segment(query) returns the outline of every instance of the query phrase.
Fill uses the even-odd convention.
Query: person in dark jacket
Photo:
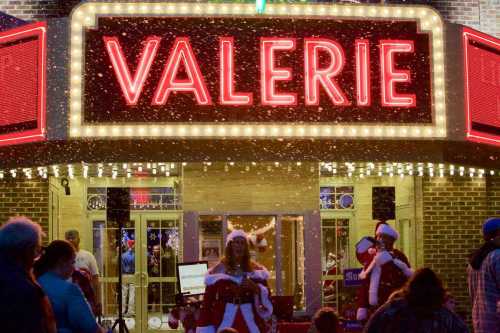
[[[431,269],[427,268],[423,268],[416,271],[405,286],[400,290],[394,293],[387,302],[373,314],[364,329],[363,333],[465,333],[469,332],[467,327],[462,320],[445,306],[445,297],[446,293],[441,281]]]
[[[40,255],[42,247],[41,239],[43,234],[40,226],[25,217],[14,217],[0,228],[0,331],[4,333],[56,333],[55,319],[48,298],[33,277],[32,270],[35,259]]]

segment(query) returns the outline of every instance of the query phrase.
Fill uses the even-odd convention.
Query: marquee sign
[[[45,84],[46,40],[46,26],[44,22],[40,22],[5,31],[0,33],[0,146],[44,140],[46,131],[46,118],[45,101],[46,97]]]
[[[446,137],[442,21],[435,11],[426,7],[362,5],[306,5],[268,4],[265,14],[257,15],[253,4],[137,3],[87,3],[78,7],[72,14],[71,33],[71,80],[70,137],[201,137],[253,138],[286,137]]]
[[[493,144],[500,146],[500,40],[469,28],[464,27],[462,35],[463,39],[464,54],[465,98],[465,106],[467,133],[467,138],[470,140]]]

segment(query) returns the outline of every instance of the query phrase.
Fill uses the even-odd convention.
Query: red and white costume
[[[358,260],[363,266],[363,270],[359,276],[362,281],[362,285],[358,291],[358,308],[356,316],[358,320],[364,320],[368,319],[368,309],[372,312],[377,308],[386,302],[390,295],[396,290],[402,287],[413,273],[407,258],[402,252],[396,249],[389,250],[377,249],[375,240],[370,237],[364,237],[356,246],[356,255]],[[400,235],[387,224],[381,223],[377,226],[376,235],[385,234],[390,236],[397,240]]]
[[[253,264],[252,271],[248,272],[243,272],[239,275],[232,275],[227,272],[225,265],[221,262],[210,270],[208,272],[205,278],[205,283],[206,287],[196,331],[198,333],[215,333],[224,328],[232,327],[240,333],[262,333],[270,331],[267,324],[273,312],[273,308],[270,297],[270,292],[266,282],[271,274],[263,267]],[[239,237],[245,239],[248,243],[248,235],[242,230],[234,230],[227,236],[226,247],[230,245],[230,242]],[[252,281],[258,286],[258,292],[253,291],[247,286],[242,285],[246,278]]]
[[[243,280],[242,276],[238,277],[230,275],[225,272],[219,272],[209,271],[205,279],[206,288],[202,307],[197,329],[196,333],[215,333],[219,330],[228,327],[234,328],[240,333],[259,333],[268,332],[268,327],[267,322],[271,317],[273,310],[267,280],[269,277],[269,273],[264,267],[259,267],[251,272],[246,273],[246,277],[256,283],[260,290],[259,294],[253,294],[248,291],[240,294],[239,287]]]

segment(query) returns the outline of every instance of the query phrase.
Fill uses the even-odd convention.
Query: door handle
[[[140,272],[141,278],[141,284],[142,288],[146,288],[147,290],[148,286],[148,277],[149,277],[147,272],[142,272],[141,274]]]

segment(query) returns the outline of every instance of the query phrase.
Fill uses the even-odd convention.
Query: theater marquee
[[[225,138],[316,137],[440,138],[446,136],[443,42],[443,27],[441,19],[435,11],[426,7],[361,5],[306,5],[268,4],[265,14],[256,14],[254,4],[136,3],[85,3],[73,12],[71,22],[71,78],[70,137],[150,137]]]

